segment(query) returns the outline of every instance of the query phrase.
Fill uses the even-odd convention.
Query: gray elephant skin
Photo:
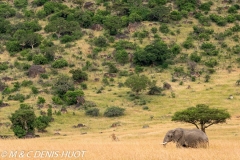
[[[180,148],[183,147],[200,148],[198,147],[205,148],[208,146],[209,142],[207,135],[202,131],[198,129],[191,129],[175,128],[177,129],[170,130],[167,132],[162,143],[165,147],[167,143],[173,141],[175,144],[176,142],[176,147]]]

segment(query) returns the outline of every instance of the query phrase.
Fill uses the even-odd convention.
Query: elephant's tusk
[[[165,142],[160,144],[165,145],[169,142]]]

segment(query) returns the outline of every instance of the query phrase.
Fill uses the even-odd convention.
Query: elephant
[[[168,131],[165,136],[162,144],[163,144],[165,147],[167,143],[173,141],[175,144],[176,142],[176,147],[179,148],[184,147],[189,148],[187,147],[193,148],[197,148],[201,147],[205,148],[209,145],[209,141],[207,135],[202,131],[198,129],[190,129],[176,128],[176,129]]]

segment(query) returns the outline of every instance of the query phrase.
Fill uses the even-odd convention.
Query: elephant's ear
[[[183,130],[184,129],[178,128],[174,130],[173,135],[173,140],[174,142],[178,142],[179,140],[183,135]]]

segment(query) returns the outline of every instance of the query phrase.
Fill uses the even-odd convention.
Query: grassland
[[[126,131],[115,131],[120,141],[113,141],[109,138],[110,132],[87,134],[85,135],[59,136],[22,140],[24,139],[14,140],[1,140],[0,147],[0,152],[7,151],[10,153],[12,150],[17,151],[25,151],[26,154],[29,151],[33,151],[29,156],[34,156],[35,151],[58,151],[61,153],[64,151],[86,151],[83,157],[77,159],[96,160],[94,159],[104,160],[108,159],[109,160],[143,160],[147,159],[152,160],[161,160],[165,159],[172,160],[203,160],[201,159],[210,160],[236,160],[240,159],[239,146],[240,148],[239,124],[237,119],[229,121],[228,125],[217,126],[213,127],[207,131],[210,141],[209,147],[206,149],[177,149],[173,143],[169,143],[165,149],[161,144],[160,144],[166,131],[171,128],[176,126],[176,124],[158,124],[146,129],[136,129],[134,130],[130,129]],[[57,158],[43,158],[46,159],[75,159],[58,156]],[[180,125],[186,127],[191,127],[186,125]],[[30,159],[25,156],[23,159]],[[7,160],[12,158],[3,158]]]

